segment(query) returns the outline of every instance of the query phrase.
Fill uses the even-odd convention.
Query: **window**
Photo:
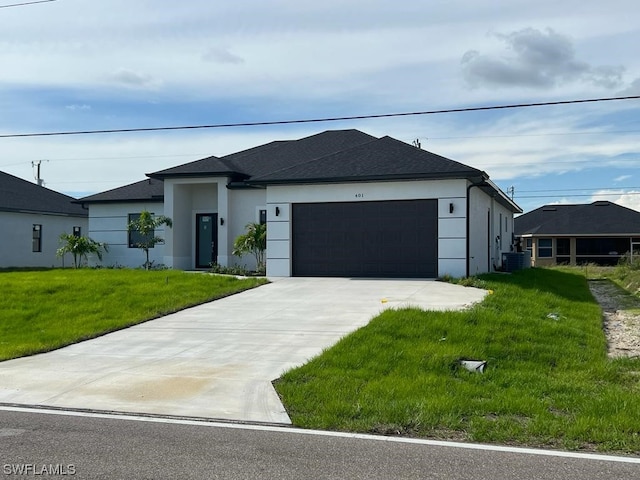
[[[267,223],[267,211],[266,209],[262,209],[260,210],[259,211],[259,222],[261,225]]]
[[[556,241],[556,255],[559,256],[570,256],[571,252],[570,251],[570,239],[568,238],[557,238]]]
[[[155,231],[153,230],[146,236],[142,235],[137,231],[131,229],[128,233],[128,244],[129,248],[138,248],[136,245],[149,242],[153,238],[155,237]],[[128,225],[132,222],[137,221],[140,217],[140,213],[128,214]],[[153,248],[153,245],[150,245],[150,248]]]
[[[526,238],[526,250],[530,252],[532,252],[533,249],[532,244],[532,238]]]
[[[553,256],[553,240],[550,238],[539,238],[538,241],[538,255],[537,253],[538,258],[549,258]]]
[[[73,229],[73,235],[77,237],[80,237],[81,235],[81,227],[79,226],[74,226]]]
[[[34,224],[32,231],[32,252],[42,252],[42,225],[38,224]]]
[[[556,238],[556,264],[569,264],[571,261],[571,238]]]

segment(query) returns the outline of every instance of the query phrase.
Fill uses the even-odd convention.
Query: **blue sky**
[[[640,95],[640,12],[634,0],[499,1],[327,0],[312,3],[293,0],[218,2],[195,0],[177,2],[106,0],[59,0],[35,5],[0,9],[0,134],[228,123],[361,115],[635,95]],[[0,170],[33,181],[33,162],[42,161],[41,171],[47,187],[77,197],[110,189],[146,178],[144,174],[211,155],[222,155],[278,139],[298,138],[328,129],[357,128],[377,136],[388,135],[408,143],[420,138],[422,148],[486,171],[503,190],[514,187],[516,201],[526,212],[545,203],[584,203],[605,198],[640,211],[640,99],[602,103],[298,125],[56,137],[0,138]]]

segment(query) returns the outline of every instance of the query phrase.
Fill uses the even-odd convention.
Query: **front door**
[[[196,214],[196,268],[206,268],[210,267],[212,263],[217,263],[217,214],[214,213],[210,214]]]

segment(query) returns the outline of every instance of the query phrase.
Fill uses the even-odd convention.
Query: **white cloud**
[[[632,178],[632,175],[623,175],[616,177],[614,180],[614,182],[621,182],[628,179]]]
[[[618,88],[622,85],[623,66],[593,66],[577,58],[572,39],[549,28],[544,31],[528,28],[507,34],[496,34],[495,37],[505,43],[511,54],[499,56],[482,54],[475,50],[466,51],[461,60],[464,77],[471,87],[493,87],[497,86],[510,87],[551,88],[562,84],[575,82],[588,83],[607,89]]]
[[[121,68],[116,71],[107,75],[108,79],[129,88],[155,88],[161,85],[161,81],[155,79],[149,74],[137,72],[130,70]]]
[[[232,53],[226,48],[214,47],[210,47],[203,55],[203,60],[211,62],[219,63],[224,64],[240,64],[244,63],[244,59],[241,57]]]
[[[66,109],[72,111],[84,111],[91,110],[92,106],[85,104],[73,104],[65,106]]]
[[[620,190],[601,190],[596,192],[591,199],[591,202],[601,200],[607,200],[617,204],[640,212],[640,190],[630,190],[626,191]]]

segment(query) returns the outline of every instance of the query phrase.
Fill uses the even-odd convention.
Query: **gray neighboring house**
[[[0,171],[0,228],[3,233],[0,243],[0,267],[44,267],[63,266],[65,260],[56,256],[56,252],[59,247],[59,236],[63,233],[75,233],[79,235],[86,235],[88,231],[88,211],[75,203],[73,198]]]
[[[149,179],[78,200],[90,209],[89,231],[91,238],[109,243],[110,251],[103,261],[136,267],[143,262],[133,248],[126,229],[127,222],[144,210],[173,218],[173,227],[157,232],[166,242],[153,249],[153,260],[175,269],[207,269],[210,264],[254,266],[250,257],[236,258],[232,253],[234,239],[243,232],[248,222],[267,223],[267,276],[409,277],[432,278],[449,274],[457,277],[490,271],[501,266],[502,254],[513,249],[513,215],[522,210],[491,181],[485,172],[410,145],[387,136],[378,138],[357,130],[331,130],[296,140],[272,142],[222,157],[210,157],[148,174]]]
[[[515,218],[515,235],[521,239],[521,248],[531,252],[532,265],[539,266],[558,264],[577,264],[594,263],[604,265],[615,265],[624,254],[631,253],[640,257],[640,212],[606,201],[597,201],[590,204],[570,204],[546,205]]]

